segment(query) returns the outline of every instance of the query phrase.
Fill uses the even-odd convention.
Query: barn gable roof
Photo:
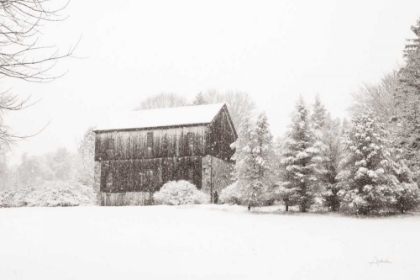
[[[224,103],[218,103],[216,104],[200,105],[157,109],[134,111],[122,113],[115,115],[109,116],[107,121],[98,125],[95,131],[124,130],[140,129],[175,126],[193,125],[206,124],[211,123],[225,105]]]

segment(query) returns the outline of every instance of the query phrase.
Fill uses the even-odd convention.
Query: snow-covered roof
[[[109,115],[103,123],[98,125],[95,131],[117,130],[136,129],[160,127],[177,126],[184,125],[205,124],[210,123],[219,112],[225,104],[223,103],[217,103],[219,104],[200,105],[157,109],[133,111]]]

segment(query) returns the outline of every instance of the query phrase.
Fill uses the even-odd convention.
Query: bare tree
[[[241,123],[246,116],[250,116],[250,114],[256,107],[255,103],[249,94],[241,91],[230,91],[223,93],[216,90],[210,90],[204,93],[200,92],[196,96],[191,104],[184,96],[173,93],[161,93],[145,99],[135,110],[142,110],[158,108],[164,108],[184,106],[197,105],[220,103],[226,103],[228,107],[231,117],[236,129],[238,129]]]
[[[160,94],[149,97],[142,101],[138,107],[134,109],[137,110],[143,110],[159,108],[164,108],[175,107],[186,106],[190,105],[190,104],[184,96],[174,93],[160,93]]]
[[[240,91],[230,91],[222,93],[216,90],[210,90],[203,94],[201,93],[197,94],[195,101],[198,100],[202,104],[222,103],[223,102],[227,104],[229,112],[236,129],[238,130],[241,124],[245,117],[249,117],[252,111],[256,108],[256,104],[252,98],[248,93]]]
[[[397,106],[398,101],[396,98],[396,93],[400,85],[397,71],[393,71],[393,72],[384,76],[378,84],[363,84],[353,95],[353,104],[350,109],[351,113],[354,115],[359,115],[371,109],[382,121],[386,123],[390,121],[398,115],[397,110]]]
[[[40,35],[40,29],[43,24],[47,22],[51,22],[60,21],[66,19],[59,13],[66,8],[68,2],[64,5],[57,8],[53,6],[53,2],[46,0],[0,0],[0,78],[13,78],[31,82],[49,82],[64,75],[53,76],[48,73],[55,65],[57,61],[63,58],[71,56],[75,48],[70,48],[66,53],[60,53],[56,46],[41,46],[37,43]],[[4,112],[11,111],[21,110],[31,105],[28,99],[21,100],[18,96],[8,91],[0,92],[0,143],[8,144],[15,139],[24,138],[26,137],[11,134],[8,128],[3,121]]]

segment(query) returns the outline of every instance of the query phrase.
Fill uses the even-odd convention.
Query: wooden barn
[[[112,117],[106,122],[95,130],[96,135],[95,148],[95,188],[100,191],[101,205],[109,206],[128,205],[144,205],[153,204],[153,193],[159,190],[164,183],[173,180],[188,180],[211,197],[215,190],[219,191],[231,183],[230,179],[232,168],[231,158],[235,151],[229,146],[238,138],[225,103],[205,105],[136,111]]]

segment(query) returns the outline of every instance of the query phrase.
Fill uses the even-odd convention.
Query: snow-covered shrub
[[[45,182],[40,185],[17,190],[9,190],[0,192],[0,207],[20,207],[24,206],[33,207],[51,207],[68,206],[91,205],[96,204],[96,195],[92,187],[86,186],[78,183],[62,182]]]
[[[415,183],[402,183],[396,187],[395,193],[396,199],[395,205],[396,209],[403,213],[409,210],[412,210],[417,208],[420,202],[420,192],[417,184]]]
[[[192,197],[193,199],[194,204],[206,204],[210,203],[210,195],[198,190],[195,192],[194,192]]]
[[[245,199],[243,190],[240,187],[237,181],[236,181],[222,190],[219,198],[222,203],[229,204],[235,204],[240,205],[244,203]]]
[[[203,204],[209,202],[209,198],[206,194],[199,191],[196,186],[189,182],[184,180],[178,181],[170,181],[164,184],[158,192],[154,193],[153,197],[156,203],[160,204],[171,205],[198,204]]]
[[[401,181],[395,170],[398,166],[394,159],[394,149],[391,144],[390,135],[383,124],[372,113],[367,113],[353,119],[351,129],[347,134],[344,143],[344,155],[341,165],[341,171],[338,175],[337,178],[345,192],[343,198],[344,202],[350,211],[360,214],[368,214],[372,212],[377,212],[386,211],[392,208],[396,201],[395,192],[397,187]]]

